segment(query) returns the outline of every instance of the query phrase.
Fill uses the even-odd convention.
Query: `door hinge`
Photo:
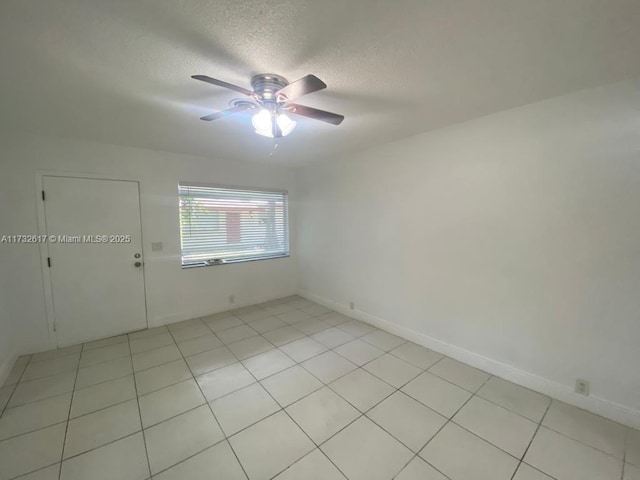
[[[48,267],[51,268],[51,260],[49,256],[47,259],[47,261]]]
[[[45,191],[43,190],[41,191],[42,197],[42,201],[45,201]]]

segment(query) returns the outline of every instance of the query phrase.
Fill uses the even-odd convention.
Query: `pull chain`
[[[270,153],[270,158],[273,158],[274,153],[278,147],[277,139],[274,136],[273,141],[273,147]]]

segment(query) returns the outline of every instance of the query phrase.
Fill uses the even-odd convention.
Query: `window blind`
[[[281,257],[289,255],[288,198],[287,192],[205,186],[181,183],[179,185],[180,230],[183,266],[190,266]]]

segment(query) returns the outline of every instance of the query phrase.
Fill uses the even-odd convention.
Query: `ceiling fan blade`
[[[307,94],[324,89],[328,86],[317,77],[311,74],[302,78],[287,85],[275,93],[276,98],[284,97],[286,101],[290,101]]]
[[[245,88],[220,80],[216,79],[203,75],[193,75],[191,78],[226,88],[243,94],[251,97],[255,97],[254,92]]]
[[[287,104],[285,108],[290,112],[299,115],[318,120],[335,125],[340,125],[344,119],[344,116],[307,106],[296,104]]]
[[[208,115],[202,117],[199,119],[206,121],[210,121],[238,113],[255,108],[252,104],[244,104],[234,107]]]

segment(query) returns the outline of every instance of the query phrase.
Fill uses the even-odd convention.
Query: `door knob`
[[[142,266],[142,262],[138,261],[137,261],[134,263],[135,267],[139,267],[138,268]]]

